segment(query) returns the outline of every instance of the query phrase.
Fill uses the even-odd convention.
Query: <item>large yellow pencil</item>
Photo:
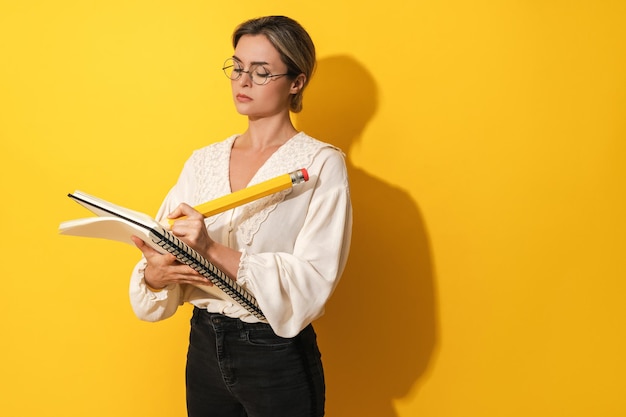
[[[308,181],[309,177],[305,168],[300,169],[251,186],[199,205],[194,208],[205,216],[206,218],[230,209],[277,192],[291,187],[302,182]],[[170,225],[176,221],[185,217],[180,217],[175,219],[168,219]]]

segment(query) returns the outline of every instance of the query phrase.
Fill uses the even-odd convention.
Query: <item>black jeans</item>
[[[186,371],[188,417],[320,417],[324,415],[325,390],[323,370],[314,330],[311,324],[294,338],[281,338],[274,333],[269,325],[262,323],[250,324],[218,314],[211,313],[195,307],[192,319]]]

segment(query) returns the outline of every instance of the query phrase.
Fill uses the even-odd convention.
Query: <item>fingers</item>
[[[162,288],[171,284],[184,284],[201,285],[214,286],[211,282],[203,276],[188,266],[180,263],[172,264],[152,263],[148,262],[144,277],[149,285],[153,288]]]
[[[174,255],[167,253],[161,254],[149,246],[141,239],[136,236],[131,236],[132,240],[138,249],[142,252],[148,263],[145,271],[144,278],[149,286],[156,289],[163,288],[170,284],[184,284],[214,286],[211,282],[199,273],[187,265],[180,263]]]
[[[138,237],[133,235],[131,238],[137,248],[142,252],[145,257],[147,257],[154,254],[159,254],[155,250],[146,244],[143,240]]]
[[[136,236],[131,236],[131,239],[139,250],[140,250],[148,262],[161,265],[170,265],[179,264],[179,263],[174,255],[167,253],[162,254],[154,249],[148,245],[141,239]]]
[[[178,219],[183,217],[187,217],[193,219],[204,218],[204,216],[192,207],[185,203],[180,203],[173,212],[168,215],[168,218],[173,219]]]
[[[131,239],[138,248],[141,249],[146,244],[141,239],[136,236],[132,235],[134,236],[131,236]]]
[[[180,274],[175,276],[171,276],[168,281],[171,283],[183,284],[200,285],[213,286],[213,283],[209,280],[201,275],[197,273],[190,268],[187,269],[195,273],[184,272]]]
[[[203,255],[205,254],[212,243],[212,240],[209,236],[206,228],[204,216],[192,207],[186,204],[182,203],[167,217],[172,217],[176,218],[170,229],[175,235],[183,240],[187,244]]]

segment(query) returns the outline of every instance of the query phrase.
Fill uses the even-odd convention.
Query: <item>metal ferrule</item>
[[[305,178],[303,173],[301,169],[300,170],[294,171],[288,174],[291,176],[292,185],[295,185],[301,183],[305,181]]]

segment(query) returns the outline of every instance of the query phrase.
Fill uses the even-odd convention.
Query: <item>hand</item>
[[[212,286],[212,283],[190,267],[179,262],[174,255],[168,253],[162,254],[153,249],[136,236],[132,236],[131,238],[135,244],[142,252],[147,261],[147,266],[144,272],[144,280],[149,287],[156,290],[160,290],[171,284],[199,284]]]
[[[204,216],[199,212],[187,204],[182,203],[167,217],[171,219],[176,219],[170,229],[173,234],[178,237],[215,265],[219,269],[232,279],[236,280],[241,256],[241,252],[218,243],[211,239],[208,233],[204,220]]]
[[[171,219],[177,219],[170,228],[171,232],[201,254],[206,257],[210,248],[215,242],[209,237],[207,229],[204,222],[204,216],[192,207],[182,202],[173,212],[167,216]]]

